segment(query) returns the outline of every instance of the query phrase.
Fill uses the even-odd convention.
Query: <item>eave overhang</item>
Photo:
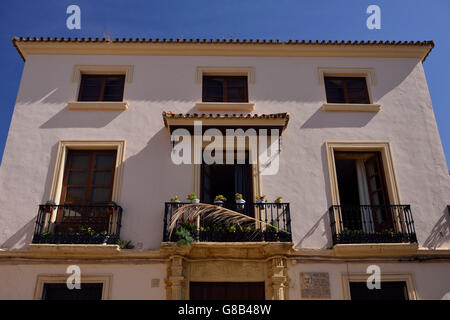
[[[289,120],[289,113],[265,114],[257,115],[259,114],[199,114],[195,113],[191,114],[184,113],[164,112],[162,115],[165,127],[168,129],[170,134],[177,128],[182,128],[186,129],[193,134],[194,122],[199,121],[201,122],[203,132],[209,128],[216,128],[220,130],[231,128],[235,129],[240,128],[244,129],[252,128],[257,130],[260,129],[279,129],[281,134],[287,127]]]
[[[71,38],[30,38],[14,37],[12,41],[14,46],[24,60],[30,54],[53,55],[127,55],[150,56],[259,56],[282,57],[357,57],[416,58],[424,61],[434,46],[434,41],[305,41],[291,40],[287,41],[271,40],[240,40],[210,39],[159,39],[131,38],[127,39]]]

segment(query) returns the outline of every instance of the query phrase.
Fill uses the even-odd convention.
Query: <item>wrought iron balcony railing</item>
[[[411,212],[410,205],[334,205],[329,208],[333,244],[372,243],[414,243],[417,241],[413,218]]]
[[[50,204],[40,205],[35,227],[32,243],[69,244],[116,244],[120,238],[120,232],[122,212],[122,208],[115,203],[103,205],[56,205]]]
[[[177,210],[182,209],[182,207],[192,203],[182,202],[165,202],[164,226],[163,239],[164,242],[177,242],[180,238],[177,231],[183,228],[189,232],[194,241],[207,242],[249,242],[256,241],[279,242],[292,242],[291,229],[291,223],[289,207],[289,203],[247,203],[243,204],[225,203],[220,206],[256,219],[242,224],[236,224],[224,222],[210,221],[207,217],[208,213],[190,221],[183,213],[178,218],[172,230],[169,228],[171,224],[177,217]]]

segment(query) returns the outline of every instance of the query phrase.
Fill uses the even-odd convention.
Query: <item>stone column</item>
[[[168,289],[170,290],[170,300],[181,300],[185,298],[184,296],[185,280],[183,273],[183,256],[173,256],[170,258],[171,262],[169,270],[168,284],[169,283]]]
[[[276,257],[272,259],[271,275],[272,289],[272,300],[286,300],[288,292],[288,283],[287,272],[286,259],[283,257]]]

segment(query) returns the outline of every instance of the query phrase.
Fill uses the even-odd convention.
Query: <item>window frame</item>
[[[404,273],[399,274],[395,273],[383,273],[381,276],[381,282],[405,282],[406,286],[406,291],[408,295],[408,300],[415,300],[419,299],[414,283],[412,274]],[[341,273],[342,289],[342,296],[344,300],[351,300],[350,282],[366,282],[368,278],[369,274],[365,273]]]
[[[349,75],[345,76],[329,75],[324,75],[324,83],[326,99],[326,103],[329,104],[337,104],[360,105],[367,105],[371,104],[371,98],[369,92],[367,80],[367,78],[363,76],[359,75]],[[359,79],[363,81],[364,81],[365,102],[349,102],[348,93],[348,86],[346,80],[348,80],[349,79]],[[327,79],[333,79],[340,80],[344,83],[342,88],[344,91],[344,101],[340,102],[330,102],[328,101],[329,97],[327,89]]]
[[[202,77],[202,102],[205,103],[249,103],[248,90],[248,75],[212,75],[204,74]],[[222,101],[205,101],[206,97],[206,87],[208,87],[206,83],[205,78],[222,78],[223,83]],[[244,100],[242,101],[228,101],[229,97],[227,95],[229,86],[229,82],[234,80],[244,80],[243,95],[239,96]],[[219,96],[214,98],[220,98]]]
[[[69,149],[67,153],[67,157],[65,163],[63,182],[60,203],[69,204],[73,203],[73,201],[66,201],[67,189],[70,187],[81,187],[85,188],[85,203],[80,203],[80,205],[87,204],[98,204],[107,203],[111,201],[113,191],[115,175],[115,166],[117,155],[117,150],[99,150],[89,149],[79,150]],[[88,182],[83,185],[68,185],[69,176],[71,172],[81,172],[80,169],[74,169],[69,167],[71,164],[71,155],[75,154],[85,154],[89,156],[89,161],[88,168],[84,170],[87,174],[86,181]],[[101,169],[97,170],[95,167],[95,157],[99,154],[113,154],[113,162],[114,166],[110,169]],[[96,187],[107,187],[110,189],[109,196],[110,199],[108,201],[96,202],[89,200],[92,189]],[[107,185],[93,185],[93,176],[96,171],[111,171],[111,182]]]
[[[66,274],[44,274],[37,276],[35,289],[34,296],[34,300],[42,300],[44,287],[44,284],[57,284],[66,283],[68,275]],[[101,300],[109,300],[111,296],[112,275],[108,274],[102,274],[98,275],[94,274],[83,274],[81,284],[86,283],[102,283],[102,296]]]
[[[126,79],[126,75],[122,74],[88,74],[82,73],[80,77],[79,89],[78,93],[77,102],[86,103],[90,103],[107,102],[105,103],[123,102],[124,98],[125,85]],[[99,96],[99,100],[82,100],[83,96],[83,90],[86,88],[85,81],[90,78],[100,78],[102,79]],[[121,82],[119,86],[121,86],[120,99],[118,100],[104,100],[105,96],[104,91],[105,91],[106,83],[108,77],[121,77]]]

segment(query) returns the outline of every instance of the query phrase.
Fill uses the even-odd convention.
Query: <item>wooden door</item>
[[[190,282],[190,299],[193,300],[265,300],[265,289],[264,282]]]

